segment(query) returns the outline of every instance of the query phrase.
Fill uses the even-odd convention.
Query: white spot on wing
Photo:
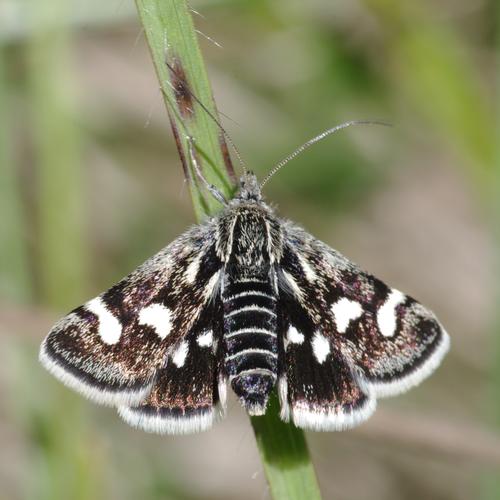
[[[200,347],[209,347],[212,345],[213,339],[213,333],[210,329],[201,334],[197,337],[197,342]]]
[[[139,324],[143,324],[152,327],[160,338],[163,339],[170,333],[172,326],[171,313],[168,308],[160,304],[156,303],[157,304],[152,304],[142,309],[139,315]]]
[[[396,307],[405,300],[405,295],[400,291],[393,289],[387,298],[385,302],[380,308],[377,313],[377,323],[381,334],[387,337],[392,337],[395,333],[397,320],[396,313]]]
[[[180,368],[184,365],[188,352],[188,345],[187,341],[182,341],[175,351],[172,354],[172,360],[175,365],[179,368]]]
[[[305,257],[298,252],[297,254],[296,254],[303,270],[307,280],[310,282],[314,282],[317,278],[317,276],[314,270],[309,263]]]
[[[85,308],[96,316],[99,322],[98,333],[102,339],[107,344],[114,344],[119,341],[122,331],[122,326],[118,319],[107,309],[100,297],[96,297],[85,304]]]
[[[292,275],[286,271],[283,271],[283,275],[284,275],[291,289],[295,294],[296,295],[300,297],[302,293],[300,289]]]
[[[312,342],[313,352],[318,362],[321,364],[325,361],[327,357],[330,352],[330,343],[328,339],[317,331],[314,335]]]
[[[302,344],[304,341],[304,335],[297,330],[293,325],[290,325],[288,329],[287,335],[287,339],[289,343]]]
[[[199,270],[200,264],[201,259],[202,255],[198,255],[200,256],[195,257],[188,266],[185,272],[185,276],[187,281],[192,284],[195,280]]]
[[[362,315],[363,311],[362,307],[358,302],[350,300],[346,298],[340,298],[336,303],[331,306],[332,313],[333,313],[338,332],[344,334],[348,327],[350,322],[358,318]]]
[[[220,271],[217,271],[209,280],[206,286],[204,293],[206,298],[210,297],[212,293],[214,288],[218,282],[219,278]]]

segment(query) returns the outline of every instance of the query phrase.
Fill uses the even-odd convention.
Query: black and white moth
[[[262,199],[260,187],[254,175],[247,172],[240,181],[239,192],[218,215],[192,228],[107,291],[69,313],[54,326],[41,346],[40,359],[43,365],[62,382],[96,402],[118,407],[119,414],[127,423],[146,431],[171,434],[204,431],[225,414],[227,382],[250,415],[264,415],[271,391],[277,386],[282,419],[308,430],[344,430],[363,422],[374,412],[377,398],[399,394],[421,382],[437,367],[449,348],[449,338],[432,312],[412,298],[384,284],[293,223],[280,219]]]

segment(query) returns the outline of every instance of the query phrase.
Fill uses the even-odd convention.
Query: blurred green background
[[[192,0],[198,30],[219,42],[221,49],[202,36],[201,41],[222,119],[249,164],[262,178],[279,159],[321,130],[350,119],[384,119],[396,127],[357,127],[327,139],[288,165],[266,187],[266,195],[285,217],[301,222],[309,231],[389,283],[421,300],[436,312],[452,337],[452,350],[437,373],[420,387],[396,399],[381,401],[374,417],[361,427],[345,433],[307,434],[325,499],[443,499],[500,498],[500,354],[498,302],[498,174],[495,170],[495,0],[416,1],[402,0],[224,1]],[[39,344],[57,317],[113,284],[194,222],[192,207],[147,48],[132,1],[4,0],[0,1],[0,499],[265,499],[269,496],[248,419],[233,399],[227,419],[208,433],[185,437],[159,437],[132,430],[111,409],[98,407],[67,390],[40,367],[36,359]]]

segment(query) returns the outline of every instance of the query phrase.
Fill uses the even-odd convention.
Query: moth
[[[253,173],[244,173],[236,196],[226,204],[220,214],[194,226],[111,288],[68,314],[54,326],[40,347],[40,362],[66,385],[98,403],[117,407],[119,415],[132,426],[154,433],[183,434],[206,430],[226,413],[228,384],[250,416],[264,415],[271,392],[277,388],[281,418],[307,430],[346,430],[366,420],[375,410],[377,398],[399,394],[421,382],[436,369],[449,348],[449,338],[433,313],[414,299],[384,284],[296,225],[280,218],[262,198],[261,187]]]

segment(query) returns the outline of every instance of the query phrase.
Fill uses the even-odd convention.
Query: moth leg
[[[219,189],[214,185],[208,182],[204,176],[201,169],[196,152],[195,145],[195,138],[187,134],[186,139],[188,144],[188,148],[191,162],[194,168],[196,174],[205,186],[206,188],[212,195],[218,201],[223,205],[227,205],[228,203],[226,199]]]

